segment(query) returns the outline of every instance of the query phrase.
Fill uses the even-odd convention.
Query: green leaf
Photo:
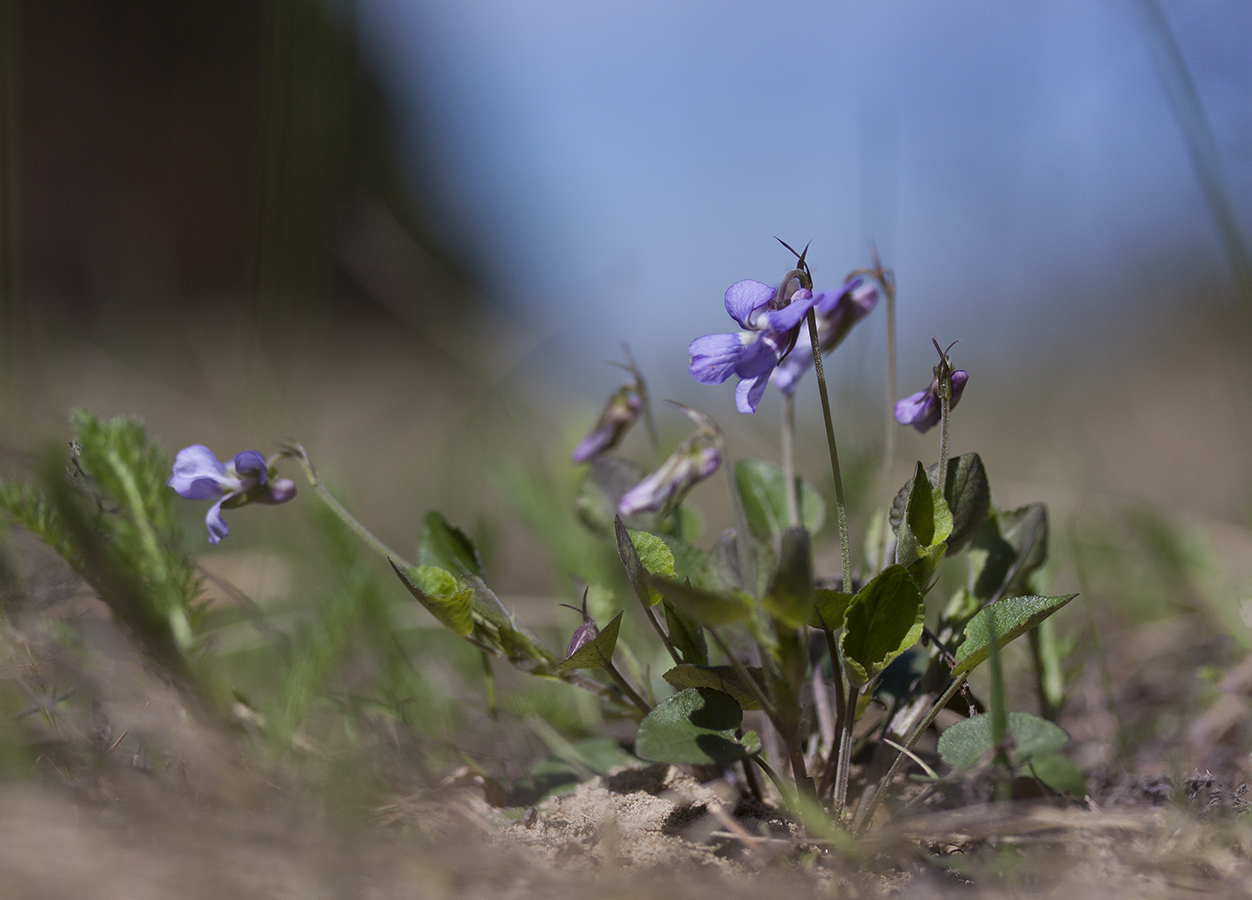
[[[946,540],[949,553],[959,552],[973,536],[986,517],[990,506],[990,493],[985,469],[979,454],[971,452],[949,460],[946,479],[942,495],[952,514],[953,522],[952,531]],[[907,511],[915,477],[907,482],[893,500],[889,515],[892,528],[897,534]],[[926,469],[927,478],[932,485],[937,484],[940,464],[936,463]]]
[[[896,563],[910,568],[917,582],[924,585],[946,550],[946,540],[952,532],[953,519],[947,504],[938,491],[932,488],[920,462],[918,461],[904,517],[900,524],[896,549]]]
[[[966,625],[964,639],[955,654],[956,662],[952,670],[954,676],[970,671],[985,660],[989,655],[993,625],[997,640],[997,646],[1002,647],[1031,629],[1075,598],[1077,593],[1063,596],[1047,597],[1033,595],[1029,596],[1006,598],[979,611]]]
[[[630,537],[645,570],[651,574],[671,578],[675,577],[675,558],[673,553],[661,537],[647,532],[639,531],[629,531]]]
[[[595,638],[583,645],[557,667],[560,672],[575,669],[585,669],[606,668],[610,666],[615,649],[623,613],[619,612],[603,630]]]
[[[743,710],[758,710],[762,708],[751,688],[743,682],[733,666],[713,666],[679,665],[666,672],[663,676],[668,683],[678,689],[695,688],[707,688],[720,691],[732,697]],[[746,667],[747,672],[755,679],[758,686],[764,684],[764,671],[757,667]]]
[[[891,565],[857,592],[847,607],[841,643],[849,682],[862,687],[879,674],[901,653],[918,641],[923,629],[925,608],[921,593],[912,577],[902,565]]]
[[[996,595],[1011,595],[1026,592],[1030,577],[1046,560],[1048,545],[1048,520],[1046,506],[1041,502],[1009,511],[997,510],[987,517],[975,535],[969,550],[971,575],[970,588],[973,594],[984,601]]]
[[[645,583],[671,603],[683,614],[706,626],[720,626],[746,620],[751,612],[750,600],[740,592],[733,592],[726,594],[713,592],[694,587],[688,583],[682,583],[651,575],[645,575]]]
[[[745,538],[747,551],[755,570],[756,578],[754,584],[746,584],[741,569],[738,539],[734,529],[728,529],[721,535],[707,555],[705,563],[698,575],[692,577],[692,582],[698,587],[717,592],[741,590],[756,596],[763,593],[776,564],[775,552],[769,545],[749,535]]]
[[[697,665],[707,665],[708,661],[707,643],[703,630],[699,624],[679,612],[669,601],[663,601],[665,613],[667,629],[670,642],[678,652],[684,662]]]
[[[661,539],[670,552],[672,559],[672,575],[677,579],[691,578],[693,582],[698,579],[706,564],[708,553],[673,535],[661,535]],[[679,509],[694,512],[688,504]],[[668,574],[663,572],[654,572],[653,574]],[[648,565],[647,560],[643,560],[646,568]],[[684,529],[683,533],[691,533]]]
[[[472,600],[473,590],[459,588],[457,580],[452,574],[441,568],[430,565],[415,567],[401,565],[389,559],[394,571],[411,594],[440,622],[462,637],[469,636],[473,629]]]
[[[1054,791],[1076,798],[1083,798],[1086,793],[1086,776],[1082,769],[1066,757],[1058,754],[1052,754],[1031,760],[1028,764],[1029,769],[1033,775]]]
[[[1011,755],[1016,765],[1022,765],[1033,759],[1047,757],[1060,751],[1069,741],[1069,734],[1053,723],[1025,712],[1008,712],[1008,734],[1012,741]],[[990,714],[980,714],[956,723],[944,731],[938,742],[938,749],[945,762],[954,769],[960,771],[974,768],[993,747]]]
[[[779,563],[765,595],[765,607],[779,620],[792,627],[801,628],[808,624],[814,608],[814,595],[811,548],[809,534],[804,528],[796,527],[786,529],[782,537]]]
[[[816,628],[823,628],[836,631],[842,628],[847,609],[854,595],[825,588],[814,588],[815,607],[810,625]]]
[[[647,572],[637,550],[631,533],[627,528],[620,517],[614,517],[614,527],[619,556],[624,566],[629,581],[638,600],[646,606],[653,606],[660,600],[660,596],[648,587],[645,578]]]
[[[789,525],[785,475],[781,466],[760,460],[740,460],[735,467],[735,482],[742,500],[750,531],[761,541],[778,541]],[[825,520],[825,504],[820,493],[797,477],[796,482],[799,486],[799,501],[800,523],[812,533],[819,531]]]
[[[481,579],[486,577],[483,563],[473,542],[465,532],[449,523],[439,512],[431,511],[426,515],[418,546],[418,565],[439,567],[458,576],[471,575]]]
[[[696,765],[712,765],[747,758],[760,752],[760,740],[753,731],[738,739],[734,736],[742,721],[742,709],[729,694],[706,688],[694,688],[681,691],[660,704],[641,721],[637,734],[635,752],[641,758],[652,761]]]

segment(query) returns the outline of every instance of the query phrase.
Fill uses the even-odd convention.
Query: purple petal
[[[267,473],[267,465],[264,457],[258,451],[251,450],[238,453],[233,460],[233,464],[235,471],[254,483],[264,484]]]
[[[709,447],[701,450],[700,455],[700,466],[697,480],[702,480],[708,478],[717,470],[721,463],[721,454],[717,448],[713,447]]]
[[[934,425],[938,420],[940,412],[935,396],[928,390],[924,390],[897,401],[894,407],[894,415],[897,422],[902,425],[912,425],[920,431],[924,432]]]
[[[238,486],[237,480],[230,477],[225,466],[219,462],[210,449],[203,445],[191,445],[178,452],[167,485],[185,499],[199,500],[222,496]]]
[[[754,336],[737,333],[735,334],[714,334],[700,337],[691,342],[688,349],[690,361],[689,368],[690,373],[697,382],[708,385],[723,383],[731,374],[735,374],[747,348],[752,345],[746,341],[751,341]]]
[[[797,348],[780,363],[773,374],[773,383],[785,396],[794,392],[800,378],[812,363],[812,353],[808,348]]]
[[[571,455],[571,463],[580,464],[589,460],[598,455],[610,445],[614,436],[615,431],[611,426],[597,428],[584,437],[574,449]]]
[[[208,540],[212,544],[217,545],[223,537],[228,535],[228,528],[221,514],[222,501],[220,500],[211,507],[206,515],[205,523],[209,534]]]
[[[296,496],[297,490],[295,482],[289,479],[278,478],[272,481],[268,490],[257,498],[256,502],[273,505],[287,502]]]
[[[662,467],[621,496],[618,506],[618,514],[624,517],[635,515],[642,512],[660,510],[675,487],[673,482],[666,477],[665,467]]]
[[[782,333],[787,332],[798,326],[807,313],[815,305],[816,299],[810,290],[800,289],[795,292],[789,304],[781,309],[771,310],[760,315],[755,320],[754,327],[759,330],[775,333]]]
[[[958,369],[953,371],[950,379],[951,393],[950,407],[955,408],[964,390],[969,378],[968,373],[964,370]]]
[[[742,413],[749,414],[754,414],[769,382],[769,374],[752,378],[747,378],[740,381],[735,392],[737,409]]]
[[[754,313],[772,300],[776,292],[775,287],[753,280],[743,280],[732,285],[725,293],[724,301],[726,310],[741,327],[750,330],[754,328],[751,322]]]

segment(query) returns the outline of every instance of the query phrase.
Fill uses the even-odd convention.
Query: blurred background
[[[1050,502],[1058,552],[1131,538],[1152,559],[1197,561],[1225,603],[1216,626],[1246,641],[1245,587],[1252,575],[1248,317],[1252,304],[1246,237],[1252,225],[1252,7],[1243,2],[1071,1],[1009,11],[999,3],[661,2],[608,3],[411,0],[223,0],[210,6],[142,0],[93,4],[0,1],[0,444],[5,472],[19,472],[43,441],[65,438],[68,408],[142,416],[169,452],[198,441],[225,456],[294,436],[354,509],[390,544],[410,549],[429,507],[467,525],[491,551],[500,589],[518,597],[573,588],[523,522],[536,492],[566,501],[576,475],[566,456],[619,379],[626,341],[658,398],[674,397],[711,413],[731,432],[738,456],[774,456],[780,405],[772,394],[753,418],[734,413],[731,387],[699,387],[687,376],[686,344],[700,334],[732,330],[721,296],[734,280],[776,281],[792,262],[775,237],[804,246],[819,287],[835,285],[877,251],[897,275],[901,395],[929,383],[935,336],[972,375],[954,426],[954,452],[981,451],[1000,503]],[[881,306],[827,363],[862,523],[880,490],[885,331]],[[232,539],[208,555],[252,592],[291,596],[296,576],[273,560],[261,575],[241,563],[244,548],[301,544],[286,512],[266,508],[231,517]],[[829,493],[812,379],[801,386],[802,472]],[[902,483],[914,460],[937,457],[937,437],[901,430],[893,483]],[[668,446],[685,431],[685,419],[664,406],[657,413]],[[188,505],[188,533],[202,547],[201,509]],[[700,495],[715,535],[723,511]]]

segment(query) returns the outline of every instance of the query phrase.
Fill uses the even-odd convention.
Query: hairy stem
[[[811,308],[807,315],[808,326],[813,350],[815,371],[823,413],[833,474],[839,534],[841,547],[842,589],[846,592],[851,591],[852,580],[851,571],[851,554],[846,503],[834,432],[827,386],[825,378],[815,313]]]

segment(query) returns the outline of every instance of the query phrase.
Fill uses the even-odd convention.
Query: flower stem
[[[613,662],[609,659],[604,666],[605,671],[613,681],[623,692],[630,701],[646,716],[652,711],[651,705],[633,688]]]
[[[301,444],[294,442],[291,444],[282,446],[283,456],[296,460],[303,470],[310,485],[327,506],[355,533],[372,548],[385,557],[402,566],[413,567],[413,565],[374,535],[342,506],[339,502],[321,483],[307,453]]]
[[[949,431],[950,409],[951,402],[950,397],[950,385],[946,391],[941,385],[939,393],[941,405],[941,434],[939,472],[937,488],[942,495],[946,489],[946,480],[949,451]]]
[[[740,576],[743,583],[744,590],[754,597],[758,595],[758,587],[754,556],[749,542],[750,538],[746,515],[738,489],[736,481],[734,461],[731,457],[724,440],[719,438],[718,446],[722,454],[723,467],[726,471],[731,506],[734,517],[736,533],[736,546],[740,567]]]
[[[795,394],[787,394],[784,398],[784,409],[781,432],[781,449],[783,460],[786,499],[789,525],[793,527],[800,525],[800,519],[798,495],[798,487],[796,483],[795,460]]]
[[[882,269],[876,249],[872,248],[875,271],[884,295],[886,324],[887,390],[885,423],[882,510],[888,509],[892,500],[893,474],[897,424],[894,418],[894,403],[897,397],[897,379],[895,293],[894,277]],[[888,552],[890,529],[889,517],[883,514],[881,537],[882,552],[881,568],[886,568],[891,561]]]
[[[885,776],[879,781],[873,792],[858,811],[854,828],[854,834],[860,834],[871,819],[885,792],[887,787],[894,778],[906,757],[905,750],[912,751],[924,733],[934,721],[940,711],[945,708],[955,694],[962,689],[966,681],[967,675],[963,674],[954,679],[942,696],[934,703],[926,715],[914,728],[903,745],[904,750],[899,752]]]
[[[846,504],[832,420],[827,386],[825,378],[815,313],[811,308],[807,314],[808,325],[813,351],[815,372],[822,406],[833,474],[838,524],[841,547],[842,579],[842,590],[849,593],[852,587],[850,544]]]

